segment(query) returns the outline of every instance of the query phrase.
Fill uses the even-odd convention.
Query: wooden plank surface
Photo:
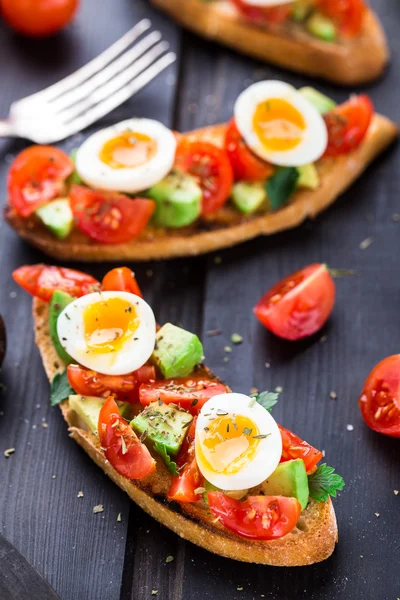
[[[159,600],[274,599],[368,599],[393,600],[399,596],[399,561],[400,499],[392,491],[400,488],[398,442],[372,433],[362,423],[356,401],[364,378],[378,359],[399,351],[398,283],[399,224],[391,216],[399,211],[398,149],[392,149],[324,215],[292,232],[257,240],[217,255],[223,261],[217,265],[214,256],[137,266],[136,270],[144,291],[160,322],[174,321],[202,335],[208,364],[236,390],[246,392],[254,385],[261,389],[284,388],[275,415],[278,420],[326,451],[328,460],[346,478],[347,486],[335,504],[339,523],[340,543],[332,559],[320,565],[295,569],[276,569],[236,563],[209,554],[182,540],[147,516],[102,474],[69,438],[59,412],[48,406],[48,387],[33,340],[29,298],[14,286],[9,272],[21,264],[44,259],[17,239],[4,224],[0,224],[0,310],[5,317],[10,341],[4,374],[7,390],[0,398],[0,451],[15,446],[16,453],[2,463],[0,497],[1,531],[48,580],[63,600],[143,600],[156,596]],[[258,63],[184,33],[138,0],[104,0],[84,3],[76,24],[54,41],[28,42],[1,28],[2,50],[0,112],[5,113],[11,101],[54,82],[101,51],[140,18],[149,14],[179,53],[180,63],[95,127],[134,115],[150,116],[183,130],[229,118],[236,95],[253,81],[265,78],[283,78],[296,85],[305,85],[309,80]],[[337,280],[337,305],[325,333],[326,343],[319,343],[320,336],[299,344],[282,343],[268,334],[252,316],[252,306],[271,284],[284,275],[312,261],[324,261],[333,267],[355,268],[357,276]],[[376,3],[391,41],[395,61],[386,77],[368,90],[379,110],[399,120],[398,31],[400,12],[394,0]],[[4,141],[0,143],[0,176],[3,188],[8,162],[25,143]],[[349,92],[322,83],[319,88],[340,101]],[[240,333],[245,341],[226,355],[232,333]],[[375,240],[368,250],[360,250],[359,243],[369,236]],[[219,327],[223,333],[217,337],[207,337],[206,331]],[[62,145],[69,150],[82,138],[78,136]],[[104,503],[104,513],[92,514],[93,505]],[[106,267],[99,265],[89,270],[99,277]],[[337,392],[337,401],[328,398],[331,391]],[[77,491],[84,490],[84,499],[77,499]],[[175,558],[166,565],[166,556]],[[122,523],[115,521],[120,511]]]

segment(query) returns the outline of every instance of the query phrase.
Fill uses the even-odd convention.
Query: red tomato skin
[[[252,152],[243,139],[236,125],[234,118],[232,118],[228,125],[225,137],[225,149],[229,158],[233,171],[236,180],[255,181],[262,181],[271,176],[274,170],[270,164],[260,159]]]
[[[359,96],[353,96],[346,102],[337,106],[324,116],[325,123],[328,131],[328,144],[323,157],[335,157],[349,153],[357,148],[361,143],[367,134],[374,112],[374,107],[370,99],[365,93]]]
[[[102,286],[103,291],[124,291],[132,293],[142,298],[144,297],[137,282],[133,271],[127,267],[119,267],[111,270],[103,277]]]
[[[233,3],[244,16],[253,21],[263,24],[273,24],[277,25],[286,21],[289,17],[292,11],[291,5],[289,4],[279,6],[279,2],[277,1],[277,6],[264,7],[248,4],[243,0],[231,0]]]
[[[323,453],[312,446],[290,431],[280,426],[279,427],[282,438],[282,456],[280,462],[284,462],[295,459],[300,458],[304,461],[305,467],[307,472],[311,471],[323,457]]]
[[[11,206],[23,217],[27,217],[40,207],[62,194],[65,180],[72,172],[74,168],[72,160],[60,149],[50,146],[36,146],[28,147],[17,155],[8,172],[7,181],[8,195]]]
[[[75,297],[79,297],[100,289],[100,284],[96,279],[89,275],[76,270],[62,267],[50,266],[41,264],[29,265],[20,267],[12,273],[13,278],[21,287],[34,296],[39,298],[44,301],[49,301],[56,290],[60,290],[70,294]]]
[[[297,499],[280,496],[273,497],[269,496],[250,496],[244,502],[229,497],[220,492],[208,492],[209,508],[225,527],[239,535],[250,539],[267,540],[278,539],[289,533],[295,527],[301,512],[301,507]]]
[[[373,430],[391,437],[400,438],[400,354],[387,357],[376,365],[371,371],[364,384],[362,393],[359,400],[360,409],[365,422]]]
[[[153,473],[156,469],[156,463],[146,446],[141,442],[132,429],[119,414],[118,408],[114,399],[111,395],[100,411],[98,428],[101,445],[105,448],[104,452],[107,459],[118,473],[129,479],[142,479]],[[125,442],[125,451],[123,448],[122,437]]]
[[[178,476],[173,476],[168,493],[168,499],[180,502],[195,502],[201,499],[201,494],[195,494],[195,490],[201,486],[202,478],[195,459],[195,447],[194,442],[197,417],[194,417],[177,457],[176,462],[179,468],[181,469]]]
[[[132,199],[122,194],[111,192],[93,190],[80,185],[72,185],[70,192],[70,200],[72,209],[77,227],[91,239],[104,244],[121,244],[129,242],[138,236],[148,223],[155,209],[154,201],[144,198],[138,198]]]
[[[341,34],[346,37],[354,37],[360,34],[363,26],[366,9],[366,6],[363,0],[317,0],[316,3],[320,11],[335,21],[338,25]]]
[[[139,399],[139,386],[143,383],[155,380],[156,376],[155,369],[152,365],[145,365],[136,371],[125,375],[117,376],[103,375],[79,365],[69,364],[67,370],[67,374],[69,383],[76,393],[85,396],[109,397],[111,393],[118,400],[124,402],[128,402],[132,404],[138,403]]]
[[[146,406],[160,399],[164,404],[174,403],[186,410],[190,411],[193,415],[197,415],[207,400],[216,395],[226,393],[226,389],[225,385],[203,377],[187,377],[185,378],[176,378],[172,380],[165,380],[147,383],[142,384],[139,389],[139,399],[142,405]]]
[[[1,13],[10,26],[18,32],[31,37],[45,37],[53,34],[57,32],[70,22],[78,8],[79,4],[79,0],[0,0]]]
[[[183,137],[178,144],[175,160],[175,168],[188,173],[197,178],[199,184],[203,191],[202,211],[202,215],[207,216],[215,213],[226,203],[229,198],[233,183],[233,171],[228,156],[224,150],[208,142],[190,141],[187,138]]]
[[[312,264],[294,273],[280,281],[268,291],[254,307],[254,314],[266,328],[279,337],[289,340],[297,340],[314,334],[323,326],[328,319],[333,309],[335,298],[335,284],[326,266],[322,264]]]

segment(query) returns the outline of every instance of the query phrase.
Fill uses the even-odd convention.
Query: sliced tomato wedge
[[[208,492],[209,507],[212,512],[226,528],[246,538],[262,540],[269,540],[281,538],[293,530],[300,516],[301,510],[300,504],[296,498],[277,496],[250,496],[244,501],[240,501],[227,496],[221,492]]]
[[[288,340],[297,340],[313,334],[321,328],[330,316],[334,305],[335,297],[335,284],[326,266],[322,264],[312,264],[298,271],[283,279],[269,290],[254,307],[254,313],[265,327],[278,336]]]
[[[134,272],[127,267],[119,267],[111,270],[104,276],[102,283],[102,289],[105,291],[124,291],[132,293],[138,296],[143,297],[142,293],[136,280]]]
[[[256,6],[248,3],[243,0],[231,0],[241,13],[249,19],[256,22],[270,24],[279,24],[285,22],[290,16],[292,9],[291,4],[284,4],[279,6],[279,2],[277,1],[277,6]]]
[[[132,199],[127,196],[118,193],[93,190],[82,186],[74,185],[70,191],[71,206],[77,227],[91,239],[106,244],[120,244],[125,243],[137,237],[145,227],[150,219],[155,209],[155,204],[151,199],[139,198]]]
[[[76,393],[85,396],[109,397],[111,393],[119,401],[134,403],[138,402],[139,398],[139,385],[156,379],[155,368],[151,365],[145,365],[133,372],[125,375],[114,376],[101,374],[80,365],[70,364],[67,370],[67,374],[69,383]]]
[[[202,214],[207,215],[215,213],[225,204],[229,197],[233,183],[233,174],[231,165],[228,157],[225,151],[210,143],[197,141],[192,142],[185,138],[182,138],[177,147],[175,162],[175,166],[178,170],[186,172],[190,174],[196,178],[203,192]]]
[[[21,287],[34,296],[39,298],[45,301],[49,301],[56,290],[61,290],[73,296],[78,297],[100,289],[100,284],[96,279],[89,275],[73,269],[42,264],[31,265],[23,266],[15,270],[12,274],[13,278]]]
[[[368,131],[374,112],[373,104],[367,95],[352,96],[348,101],[336,107],[329,112],[324,117],[328,132],[328,144],[324,154],[325,157],[333,157],[348,153],[355,149],[360,145]]]
[[[201,486],[202,478],[195,459],[195,446],[194,442],[197,416],[195,416],[184,440],[176,460],[177,465],[180,470],[179,476],[173,476],[168,494],[168,499],[180,502],[195,502],[201,499],[201,495],[195,493],[195,490]]]
[[[386,358],[377,364],[370,373],[364,384],[363,389],[359,402],[360,409],[365,422],[373,430],[392,437],[400,437],[400,353]]]
[[[74,165],[71,159],[60,149],[49,146],[30,146],[21,152],[14,160],[9,170],[7,181],[8,192],[10,203],[20,215],[26,217],[30,215],[37,209],[63,193],[64,184],[66,179],[74,170]]]
[[[366,8],[364,0],[315,0],[319,10],[338,24],[341,33],[345,36],[354,37],[360,34],[363,24]]]
[[[282,438],[282,456],[280,462],[285,462],[289,460],[294,460],[299,458],[303,460],[307,472],[311,471],[323,457],[322,452],[312,446],[290,431],[280,426],[279,427]]]
[[[108,460],[118,473],[129,479],[141,479],[156,471],[156,463],[148,449],[138,438],[128,423],[120,416],[117,404],[111,395],[100,410],[98,430],[101,444],[104,449],[105,455]]]
[[[168,380],[160,380],[142,384],[139,389],[139,398],[142,405],[146,406],[153,402],[160,400],[165,404],[174,403],[195,415],[199,412],[203,405],[212,397],[221,394],[226,393],[226,387],[221,383],[202,377],[188,377]]]
[[[234,174],[236,180],[257,181],[262,181],[270,177],[274,170],[273,166],[259,158],[252,152],[243,139],[237,127],[234,119],[231,119],[228,125],[225,138],[225,149],[229,158]]]

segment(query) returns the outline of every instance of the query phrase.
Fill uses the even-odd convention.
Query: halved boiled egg
[[[279,81],[270,80],[255,83],[241,93],[235,102],[234,113],[236,124],[246,143],[257,156],[273,164],[283,166],[299,166],[313,162],[322,156],[326,148],[328,139],[326,125],[320,113],[302,94],[289,84]]]
[[[247,489],[260,484],[276,469],[282,455],[282,438],[278,427],[271,414],[253,399],[240,393],[228,393],[213,397],[204,404],[199,414],[196,425],[195,446],[196,461],[203,476],[212,484],[221,489],[229,491]]]
[[[59,339],[66,352],[80,364],[103,374],[112,375],[121,375],[129,373],[139,368],[146,363],[154,350],[156,327],[155,318],[151,307],[141,298],[128,292],[116,292],[110,291],[91,293],[76,299],[65,308],[58,317],[57,328]]]
[[[99,131],[88,138],[77,151],[76,158],[76,169],[83,181],[87,184],[95,188],[131,193],[135,193],[145,190],[158,182],[168,174],[174,163],[176,147],[176,139],[172,131],[156,120],[133,118],[119,123],[113,126]]]

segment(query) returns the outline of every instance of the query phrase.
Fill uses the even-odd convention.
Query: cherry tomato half
[[[202,481],[202,477],[198,468],[195,457],[195,446],[194,442],[197,417],[194,417],[177,457],[176,463],[180,469],[179,475],[172,477],[172,479],[168,494],[168,499],[180,502],[195,502],[201,499],[201,495],[195,493],[195,490],[200,487]]]
[[[21,33],[33,37],[44,37],[55,33],[64,27],[73,17],[78,7],[78,0],[0,0],[0,4],[1,14],[12,28]]]
[[[386,358],[380,362],[373,368],[365,382],[359,402],[362,415],[366,423],[371,429],[389,436],[396,437],[400,437],[400,353]]]
[[[277,496],[250,496],[244,501],[240,501],[227,496],[221,492],[208,492],[209,507],[213,514],[220,519],[221,523],[228,529],[246,538],[265,540],[277,539],[284,536],[294,529],[301,513],[301,506],[296,498]]]
[[[14,280],[24,289],[29,293],[45,301],[49,301],[56,290],[61,290],[73,296],[78,297],[100,289],[100,284],[96,279],[89,275],[76,270],[62,267],[53,266],[49,266],[42,264],[23,266],[17,269],[12,274]]]
[[[102,283],[102,289],[105,291],[124,291],[132,293],[138,296],[143,297],[133,271],[127,267],[119,267],[111,270],[104,276]]]
[[[237,127],[234,119],[231,119],[226,132],[225,141],[225,148],[229,158],[236,180],[257,181],[261,181],[266,179],[271,176],[274,170],[270,164],[257,157],[249,148],[243,139]]]
[[[290,431],[280,426],[279,427],[282,438],[282,456],[280,462],[284,462],[300,458],[304,461],[305,467],[307,472],[311,471],[322,458],[323,456],[322,452],[312,446]]]
[[[77,227],[91,239],[106,244],[120,244],[130,241],[139,235],[150,219],[154,211],[155,204],[152,200],[140,198],[132,199],[124,195],[112,192],[97,191],[81,186],[73,185],[70,191],[71,206]]]
[[[65,180],[72,172],[74,168],[73,162],[63,151],[51,146],[30,146],[17,155],[10,168],[7,180],[8,193],[10,203],[20,215],[26,217],[32,214],[36,209],[62,194]]]
[[[156,470],[156,463],[146,446],[141,442],[127,422],[120,416],[117,404],[111,395],[100,410],[98,430],[101,444],[104,449],[106,457],[117,472],[129,479],[141,479],[152,473]]]
[[[313,334],[321,328],[330,316],[334,305],[335,295],[335,284],[326,266],[322,264],[312,264],[296,272],[282,280],[270,289],[255,306],[254,313],[265,327],[278,336],[288,340],[297,340]]]
[[[325,157],[334,157],[339,155],[346,154],[357,148],[365,137],[371,122],[374,112],[373,104],[367,95],[352,96],[348,101],[336,107],[323,116],[328,130],[328,144],[324,154]]]
[[[335,21],[338,25],[341,33],[346,36],[351,37],[357,36],[361,31],[364,19],[366,8],[365,4],[363,0],[317,0],[318,9],[323,13]]]
[[[256,6],[253,4],[248,3],[243,0],[232,0],[233,4],[237,7],[240,12],[249,19],[260,23],[277,24],[282,23],[288,19],[291,13],[292,9],[290,4],[286,4],[279,6],[279,2],[277,1],[277,6],[271,6],[267,7],[261,6]]]
[[[138,394],[139,386],[156,378],[155,368],[151,365],[144,365],[138,370],[128,374],[115,376],[101,374],[76,364],[69,364],[67,374],[69,383],[76,393],[85,396],[90,396],[107,397],[111,394],[115,396],[117,400],[132,403],[138,402],[139,399]]]
[[[187,377],[161,381],[156,381],[142,384],[139,389],[139,398],[142,405],[146,406],[153,402],[160,400],[165,404],[174,403],[193,414],[197,414],[204,404],[213,396],[226,393],[226,387],[221,383],[200,377]]]
[[[223,206],[229,197],[233,183],[233,174],[231,165],[228,157],[225,151],[210,143],[197,141],[191,142],[184,138],[182,138],[177,147],[175,162],[175,167],[179,170],[189,173],[196,178],[203,192],[202,214],[206,215],[214,213]]]

